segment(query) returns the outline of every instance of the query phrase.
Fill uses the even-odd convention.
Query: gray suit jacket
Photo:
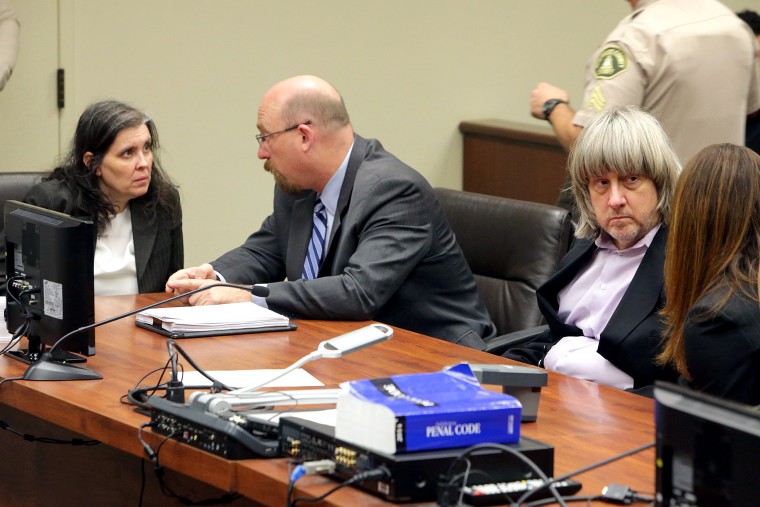
[[[475,348],[484,349],[483,339],[495,335],[494,326],[479,296],[473,276],[429,184],[421,175],[384,150],[379,141],[363,139],[357,134],[340,194],[327,251],[317,279],[304,281],[301,276],[311,230],[315,191],[306,191],[291,196],[275,188],[274,211],[245,243],[211,263],[230,283],[269,283],[268,307],[293,318],[348,320],[371,319]]]
[[[181,216],[176,224],[172,224],[171,217],[161,213],[152,215],[148,214],[138,198],[130,202],[138,286],[139,293],[162,292],[169,276],[183,267],[184,257],[182,226]],[[87,210],[66,185],[56,179],[36,184],[24,198],[24,202],[81,218],[92,218]],[[179,195],[175,192],[175,197],[179,203]]]

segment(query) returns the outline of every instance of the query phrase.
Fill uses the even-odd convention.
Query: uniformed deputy
[[[594,115],[613,106],[638,105],[651,112],[659,120],[683,163],[703,147],[711,144],[725,142],[744,145],[745,121],[748,113],[760,110],[760,69],[755,58],[755,40],[752,31],[732,11],[716,0],[628,0],[634,11],[619,23],[588,62],[583,106],[576,112],[570,106],[567,91],[546,83],[539,83],[530,96],[532,116],[550,121],[561,144],[567,149]]]

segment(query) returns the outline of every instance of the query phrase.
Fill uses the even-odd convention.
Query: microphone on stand
[[[30,365],[24,373],[22,380],[38,380],[42,381],[55,380],[86,380],[103,379],[102,375],[84,367],[56,360],[53,354],[70,336],[138,313],[215,287],[231,287],[247,291],[256,296],[266,297],[270,294],[267,287],[258,285],[250,286],[220,282],[216,282],[199,288],[180,295],[175,296],[98,322],[75,329],[64,335],[54,343],[52,347],[43,353],[37,361]]]

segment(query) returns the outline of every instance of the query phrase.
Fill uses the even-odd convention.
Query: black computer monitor
[[[6,320],[8,332],[15,333],[20,328],[28,338],[29,348],[14,353],[14,357],[30,363],[37,361],[46,348],[52,346],[65,334],[94,322],[94,279],[93,270],[96,228],[92,222],[17,201],[6,201],[4,209],[6,244]],[[95,355],[95,336],[92,328],[69,337],[57,347],[54,359],[65,359],[69,361],[84,361],[84,356]],[[72,357],[66,351],[82,355]],[[67,357],[58,357],[59,352]]]
[[[656,505],[661,506],[760,506],[760,482],[757,477],[760,452],[760,412],[752,407],[694,391],[688,388],[666,383],[657,383],[654,391],[657,450],[656,455]]]

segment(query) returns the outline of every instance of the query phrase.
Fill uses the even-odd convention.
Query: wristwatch
[[[561,99],[553,98],[546,101],[543,105],[543,115],[544,119],[548,121],[550,116],[554,109],[558,104],[567,104],[568,102]]]

